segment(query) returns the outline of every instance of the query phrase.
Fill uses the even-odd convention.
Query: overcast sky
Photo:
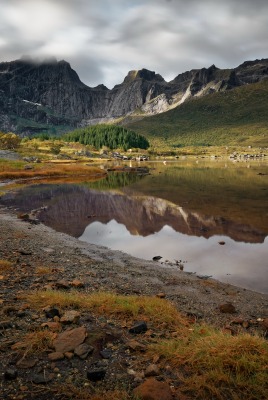
[[[90,86],[95,86],[102,83],[111,88],[117,83],[121,83],[129,70],[146,68],[161,74],[167,80],[171,80],[178,74],[194,68],[208,67],[213,64],[221,68],[235,67],[244,61],[259,58],[268,58],[268,0],[262,0],[52,0],[0,0],[0,47],[1,61],[11,61],[25,55],[33,57],[44,57],[55,56],[58,60],[65,59],[76,70],[82,81]]]

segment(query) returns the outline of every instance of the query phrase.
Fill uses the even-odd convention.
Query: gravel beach
[[[183,315],[195,320],[208,322],[218,328],[252,333],[256,330],[263,332],[262,321],[268,317],[268,295],[254,292],[245,289],[222,283],[207,277],[198,276],[180,270],[176,265],[168,266],[158,261],[147,261],[132,257],[126,254],[80,241],[65,234],[56,232],[40,223],[20,219],[8,209],[0,208],[0,260],[7,260],[14,266],[11,273],[2,273],[0,283],[0,375],[7,377],[7,371],[18,368],[18,354],[12,350],[12,346],[27,332],[41,326],[46,320],[44,316],[28,309],[24,312],[20,294],[30,290],[43,290],[58,287],[65,281],[67,291],[72,282],[80,282],[86,292],[108,291],[126,295],[140,295],[161,296],[171,301]],[[47,386],[34,397],[35,389],[39,382],[34,379],[43,368],[51,369],[52,373],[51,383],[74,375],[76,370],[89,368],[82,359],[71,364],[66,361],[49,362],[42,358],[20,370],[18,379],[1,379],[1,385],[4,395],[3,399],[46,399],[51,390],[49,381],[40,383]],[[113,363],[116,357],[104,361],[108,364],[109,375],[106,379],[106,385],[112,387],[114,382],[129,379],[130,385],[137,386],[139,379],[128,367],[138,362],[136,358],[131,364],[121,352],[120,357],[124,359],[119,378],[114,372],[117,367]],[[118,350],[131,339],[121,326]],[[94,321],[95,327],[106,332],[111,328],[107,321]],[[49,269],[50,273],[40,273],[43,267]],[[162,372],[162,380],[166,380],[166,372]],[[84,316],[81,314],[81,321],[85,323]],[[64,372],[56,374],[63,368]],[[226,304],[232,309],[225,308]]]

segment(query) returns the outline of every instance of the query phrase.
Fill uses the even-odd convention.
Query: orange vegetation
[[[82,164],[54,164],[50,163],[46,164],[35,165],[32,169],[24,170],[20,169],[16,169],[11,167],[6,170],[0,172],[0,179],[18,179],[22,178],[49,177],[60,177],[67,176],[69,177],[86,176],[88,177],[105,176],[107,172],[97,167],[89,166]]]

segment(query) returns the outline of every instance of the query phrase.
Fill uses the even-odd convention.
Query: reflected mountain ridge
[[[31,186],[8,193],[0,198],[1,203],[20,212],[30,213],[30,217],[36,217],[56,230],[66,233],[86,242],[125,252],[135,257],[151,260],[156,253],[162,256],[164,260],[186,260],[185,271],[210,276],[223,282],[267,293],[268,217],[268,164],[240,164],[201,162],[182,162],[166,163],[154,162],[146,163],[150,168],[150,175],[138,176],[126,173],[109,173],[106,178],[95,182],[82,181],[70,182],[63,181],[59,184],[33,181]]]
[[[29,186],[15,194],[2,197],[1,203],[8,206],[12,205],[22,212],[29,212],[34,209],[38,211],[38,218],[45,224],[58,231],[66,233],[77,238],[81,236],[88,225],[96,221],[106,224],[114,219],[118,224],[123,224],[132,235],[147,236],[160,231],[166,225],[170,226],[177,232],[192,236],[209,238],[215,235],[225,235],[236,241],[241,241],[247,243],[263,243],[267,234],[251,226],[217,216],[203,215],[197,212],[192,211],[161,198],[150,196],[134,195],[130,196],[116,191],[99,191],[81,186],[68,184],[58,185],[46,185]]]

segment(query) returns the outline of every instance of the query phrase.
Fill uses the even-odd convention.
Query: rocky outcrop
[[[50,60],[38,63],[28,59],[21,59],[16,61],[0,63],[0,129],[13,131],[28,134],[47,130],[52,126],[64,128],[103,122],[125,116],[138,110],[144,114],[157,114],[179,105],[190,98],[207,95],[213,92],[228,90],[241,85],[257,82],[268,77],[268,60],[247,61],[235,69],[220,69],[213,65],[209,68],[195,69],[178,75],[174,80],[167,82],[160,75],[146,69],[129,72],[122,83],[117,85],[111,90],[102,85],[92,88],[81,82],[77,74],[66,61]]]
[[[241,65],[234,69],[234,71],[241,85],[244,84],[248,84],[255,83],[267,78],[268,74],[268,59],[260,59],[262,60],[248,61],[247,61],[242,64]]]

